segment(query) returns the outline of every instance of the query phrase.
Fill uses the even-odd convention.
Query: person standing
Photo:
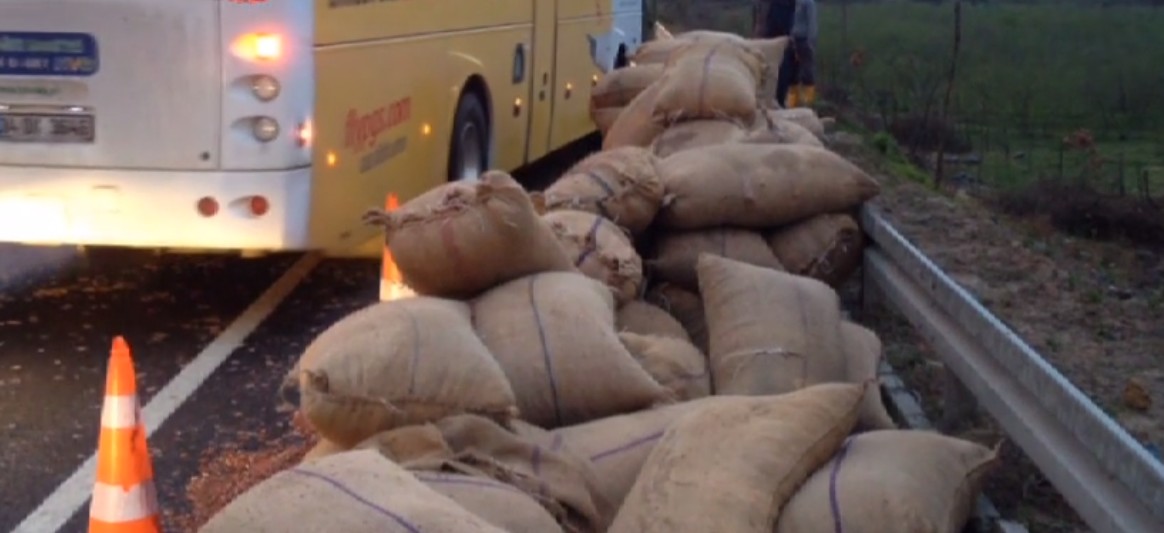
[[[795,9],[790,33],[791,39],[790,47],[794,57],[793,78],[790,82],[789,94],[787,98],[787,107],[810,106],[815,99],[815,52],[818,30],[817,10],[815,0],[795,0]]]
[[[754,36],[761,38],[789,37],[789,44],[785,51],[779,70],[775,99],[781,107],[810,106],[815,99],[815,48],[818,30],[817,12],[815,0],[757,0],[754,9]]]

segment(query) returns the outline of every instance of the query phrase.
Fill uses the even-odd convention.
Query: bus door
[[[549,152],[553,118],[554,85],[555,81],[554,69],[557,29],[557,7],[555,1],[531,0],[534,10],[532,48],[529,54],[531,61],[531,92],[528,100],[529,132],[526,149],[526,162],[537,160]]]

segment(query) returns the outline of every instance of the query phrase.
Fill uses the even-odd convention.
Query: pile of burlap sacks
[[[370,212],[367,221],[384,226],[391,255],[415,296],[376,304],[345,317],[318,336],[302,355],[284,386],[299,393],[299,411],[323,439],[300,464],[255,486],[217,514],[202,531],[487,532],[749,533],[790,532],[956,532],[965,523],[985,475],[997,462],[996,450],[935,433],[895,429],[875,382],[882,347],[876,333],[843,318],[836,287],[860,262],[861,234],[852,212],[879,191],[874,179],[821,144],[818,118],[809,110],[795,114],[807,129],[758,102],[782,53],[782,40],[755,41],[701,32],[644,46],[636,66],[614,72],[595,89],[596,110],[617,80],[638,76],[652,52],[666,57],[655,79],[628,92],[601,151],[575,165],[543,193],[529,193],[505,173],[490,171],[477,183],[452,183],[427,192],[391,212]],[[635,131],[629,143],[614,132]]]

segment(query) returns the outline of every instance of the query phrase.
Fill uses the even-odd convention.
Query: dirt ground
[[[1164,255],[1118,243],[1073,239],[1054,230],[1046,220],[1019,220],[998,214],[962,191],[937,192],[918,183],[886,174],[875,156],[862,147],[858,138],[842,136],[834,148],[874,173],[883,183],[883,193],[875,199],[902,233],[1021,336],[1139,441],[1156,453],[1164,444],[1164,349]],[[1025,522],[1033,533],[1089,531],[1014,445],[1003,446],[1006,463],[989,489],[1004,515]],[[940,410],[939,364],[929,347],[899,317],[888,311],[865,318],[882,336],[892,362],[925,398],[928,409]],[[968,437],[992,438],[993,423],[984,417]]]

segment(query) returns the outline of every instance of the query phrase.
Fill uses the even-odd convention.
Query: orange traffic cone
[[[97,473],[90,506],[89,533],[157,533],[161,531],[157,500],[153,478],[153,470],[136,389],[135,370],[128,345],[121,336],[114,338],[107,374],[106,394],[103,405],[97,459]]]
[[[380,301],[389,301],[414,296],[415,294],[403,281],[402,276],[389,248],[385,242],[382,255],[382,273],[380,283]],[[391,212],[398,208],[398,197],[394,194],[390,194],[386,201],[386,211]]]

